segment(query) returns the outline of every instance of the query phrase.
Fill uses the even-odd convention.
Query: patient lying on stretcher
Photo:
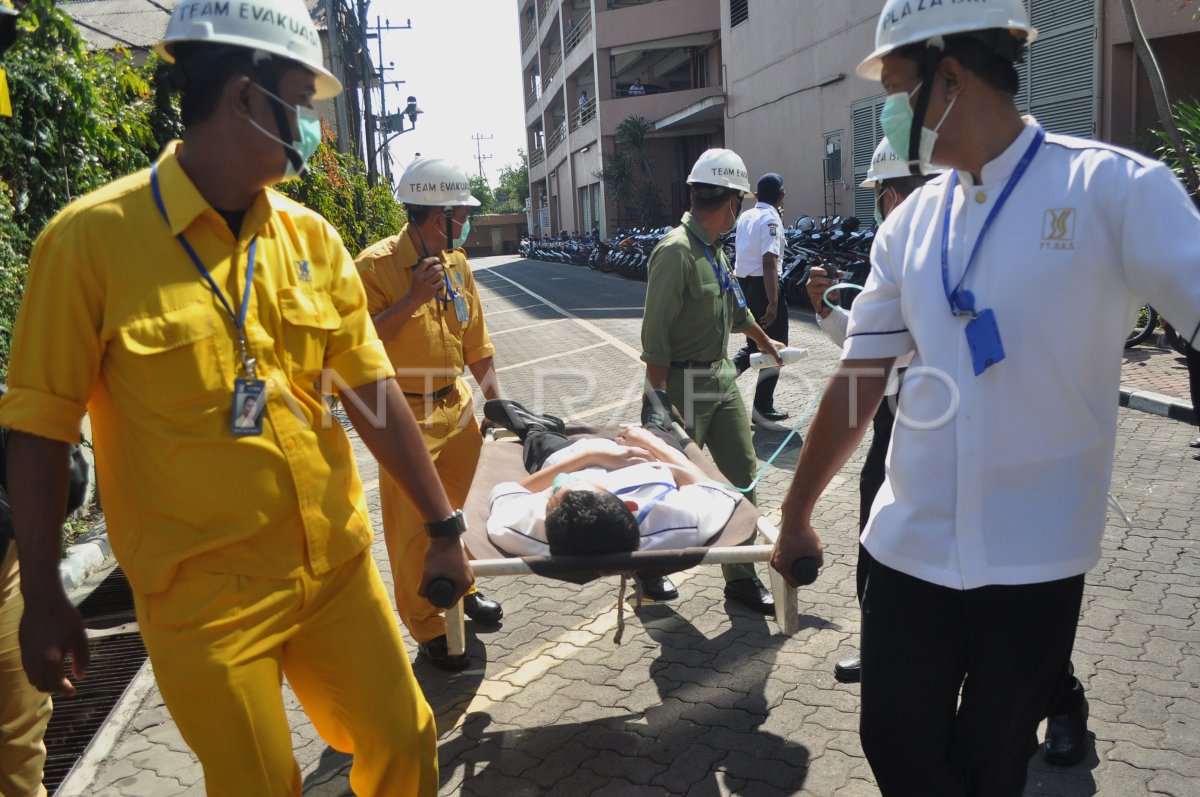
[[[514,402],[496,401],[484,408],[488,418],[518,433],[523,443],[525,468],[531,474],[521,481],[499,483],[491,493],[488,534],[494,546],[510,556],[548,555],[597,555],[638,550],[668,550],[704,546],[719,535],[738,504],[740,494],[709,479],[701,469],[688,460],[671,435],[655,427],[624,427],[613,440],[598,437],[572,440],[564,435],[558,419],[530,414]]]

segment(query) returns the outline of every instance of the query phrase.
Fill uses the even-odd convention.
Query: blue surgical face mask
[[[455,249],[462,248],[470,234],[471,224],[469,216],[462,225],[460,234],[454,238],[452,248]]]
[[[290,105],[281,98],[256,83],[258,89],[285,108],[294,111],[299,139],[291,142],[286,142],[268,131],[252,119],[251,124],[266,136],[284,146],[287,155],[284,179],[291,179],[301,176],[307,167],[307,163],[321,143],[320,115],[313,109],[298,105]]]
[[[880,124],[885,136],[893,150],[902,161],[909,162],[911,135],[914,113],[911,104],[911,100],[921,88],[923,84],[919,84],[910,92],[901,92],[889,95],[886,99],[880,117]],[[923,126],[921,130],[921,138],[918,149],[918,163],[923,166],[930,164],[940,129],[957,100],[957,95],[949,103],[939,122],[933,130]]]

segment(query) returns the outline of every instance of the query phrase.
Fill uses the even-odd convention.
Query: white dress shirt
[[[763,277],[763,254],[774,253],[778,258],[782,258],[783,248],[783,224],[776,207],[759,201],[755,207],[739,215],[736,230],[735,275],[739,277]]]
[[[718,536],[732,515],[739,501],[739,493],[710,481],[677,486],[671,468],[659,463],[643,463],[609,471],[596,466],[574,472],[576,476],[599,486],[638,506],[633,512],[636,518],[649,509],[639,524],[641,540],[639,550],[673,550],[706,545]],[[490,541],[508,556],[549,555],[545,525],[545,507],[551,493],[550,488],[533,494],[516,482],[504,482],[493,488],[487,528]],[[546,459],[546,468],[584,451],[601,451],[620,446],[611,440],[590,439],[576,442]]]
[[[873,269],[853,308],[843,358],[848,360],[915,355],[905,377],[885,480],[861,540],[872,555],[887,566],[937,584],[964,590],[990,584],[1038,583],[1082,574],[1098,563],[1112,469],[1123,345],[1140,300],[1148,300],[1194,342],[1200,318],[1200,216],[1174,176],[1158,161],[1094,141],[1049,134],[993,224],[962,287],[974,292],[977,309],[994,311],[1006,357],[976,377],[964,330],[968,319],[952,316],[942,282],[941,253],[948,175],[941,176],[913,194],[883,223],[872,250]],[[954,193],[948,255],[950,284],[958,284],[986,217],[1035,135],[1036,121],[1027,118],[1027,127],[1007,150],[983,168],[979,186],[964,172]]]

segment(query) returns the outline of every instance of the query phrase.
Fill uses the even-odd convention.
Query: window
[[[866,177],[875,149],[884,136],[879,126],[879,116],[887,95],[881,95],[876,97],[854,103],[852,107],[853,142],[852,147],[852,163],[854,190],[853,215],[865,222],[874,218],[874,208],[875,198],[873,189],[858,187]]]
[[[748,5],[748,0],[731,0],[730,5],[730,22],[732,28],[747,21],[749,16]]]
[[[1095,135],[1095,81],[1097,57],[1096,8],[1093,0],[1025,0],[1031,12],[1031,21],[1038,28],[1039,36],[1030,47],[1025,62],[1017,67],[1022,83],[1016,99],[1019,109],[1024,113],[1031,113],[1051,132],[1086,137]]]

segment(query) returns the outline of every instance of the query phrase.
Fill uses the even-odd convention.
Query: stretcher
[[[606,575],[626,575],[639,570],[678,572],[697,566],[765,562],[769,560],[778,531],[744,496],[727,523],[709,546],[657,551],[641,551],[592,557],[562,556],[511,557],[496,548],[487,535],[487,520],[492,489],[501,482],[522,480],[527,474],[523,464],[521,442],[510,432],[489,432],[485,439],[478,467],[464,508],[468,529],[462,539],[474,558],[471,565],[476,577],[535,576],[582,584]],[[780,574],[768,567],[779,633],[793,636],[799,629],[797,595]],[[465,652],[465,629],[463,607],[461,601],[446,611],[449,654],[459,655]],[[684,453],[716,481],[726,483],[710,458],[693,442],[684,437]],[[603,436],[614,437],[620,427],[600,429],[572,427],[567,430],[572,438]],[[763,544],[743,544],[757,536],[763,540]]]

